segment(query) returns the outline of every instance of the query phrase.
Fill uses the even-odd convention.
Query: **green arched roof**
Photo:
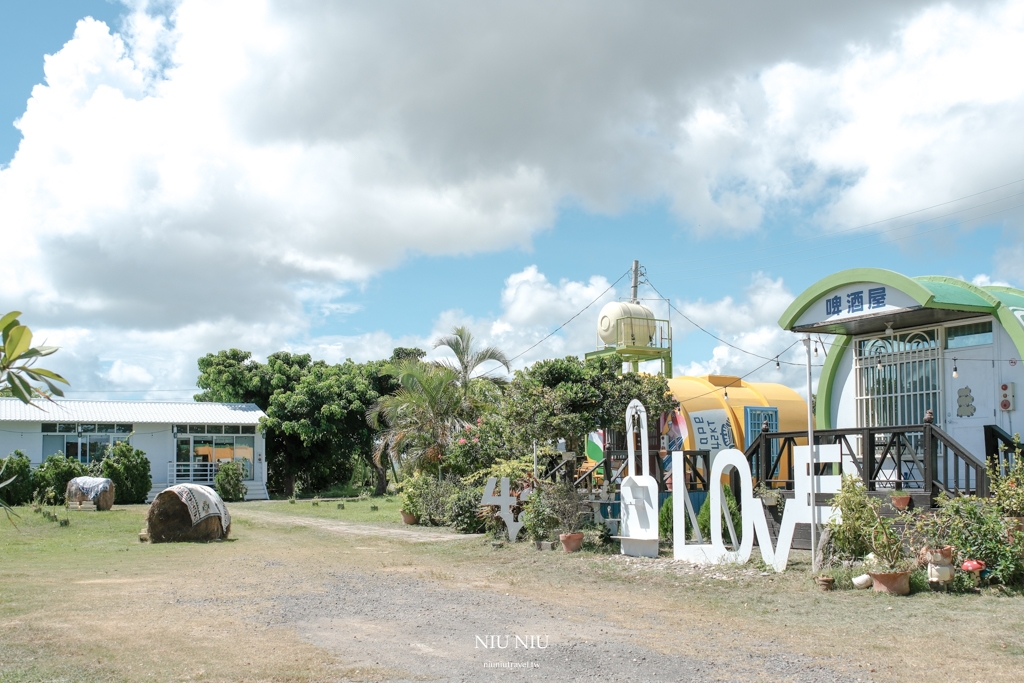
[[[876,282],[898,289],[914,299],[921,308],[971,313],[985,313],[994,315],[1013,340],[1019,352],[1024,356],[1024,291],[1010,287],[996,286],[978,286],[960,279],[937,276],[909,277],[889,270],[874,268],[857,268],[842,271],[819,280],[798,296],[782,315],[778,323],[785,329],[793,329],[797,321],[808,308],[828,292],[845,285],[861,282]]]

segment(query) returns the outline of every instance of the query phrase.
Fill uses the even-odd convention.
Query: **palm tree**
[[[400,386],[396,392],[381,397],[367,413],[367,420],[373,428],[382,430],[374,452],[374,458],[379,466],[385,456],[406,464],[413,469],[422,469],[442,462],[456,434],[469,423],[463,417],[472,411],[471,400],[460,389],[458,372],[449,367],[423,363],[415,359],[404,361],[391,369]]]
[[[448,359],[436,361],[437,365],[450,369],[458,375],[458,383],[464,395],[468,397],[475,384],[478,388],[481,380],[497,385],[504,383],[502,378],[483,376],[474,378],[474,373],[482,364],[493,361],[500,364],[507,372],[511,372],[510,363],[505,354],[498,348],[490,346],[478,350],[473,348],[473,334],[464,326],[454,327],[452,334],[440,338],[434,344],[434,348],[447,347],[455,354],[455,363]]]

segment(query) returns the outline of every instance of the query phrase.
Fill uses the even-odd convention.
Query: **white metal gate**
[[[923,423],[926,410],[932,409],[936,424],[941,424],[943,415],[941,399],[942,375],[942,353],[941,334],[938,328],[925,329],[857,339],[855,344],[858,426],[867,427],[899,426]]]

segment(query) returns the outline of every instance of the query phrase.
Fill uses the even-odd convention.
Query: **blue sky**
[[[866,3],[855,10],[788,3],[735,24],[727,10],[696,4],[588,10],[571,2],[552,12],[535,3],[497,3],[486,13],[454,0],[425,15],[408,5],[314,3],[304,6],[183,0],[152,7],[99,2],[0,3],[0,234],[19,237],[15,286],[2,293],[0,307],[23,310],[25,322],[64,348],[54,362],[73,382],[73,396],[186,397],[194,383],[196,356],[234,345],[262,355],[285,348],[333,360],[385,357],[395,345],[424,345],[455,324],[468,324],[483,338],[517,355],[596,297],[638,257],[654,285],[698,323],[755,354],[774,356],[793,342],[774,322],[789,300],[816,280],[840,269],[862,266],[1020,284],[1023,121],[1024,81],[1019,72],[1023,3]],[[763,361],[730,350],[675,317],[677,372],[747,373]],[[627,292],[624,282],[596,306],[520,362],[590,349],[599,305]],[[753,377],[800,386],[800,373],[766,368]],[[572,40],[557,40],[566,25],[576,26]]]

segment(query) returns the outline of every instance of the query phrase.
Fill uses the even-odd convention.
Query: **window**
[[[133,430],[133,425],[129,424],[117,424],[116,427],[115,432],[119,434],[130,434]]]
[[[962,348],[989,344],[993,343],[993,330],[991,321],[946,328],[946,349]]]
[[[84,433],[95,433],[97,430],[97,426],[94,424],[81,424],[79,432]]]
[[[233,426],[229,425],[224,427],[224,434],[240,434],[240,426]]]
[[[43,442],[42,457],[44,462],[49,457],[58,453],[58,452],[67,455],[65,443],[65,436],[59,435],[44,434],[42,441]],[[77,441],[74,443],[77,445]]]
[[[41,431],[44,433],[57,433],[57,423],[43,423],[41,426]]]
[[[219,425],[207,425],[207,434],[219,434],[223,433],[223,427]]]
[[[97,424],[97,432],[102,433],[115,433],[115,424]]]
[[[242,426],[241,429],[241,433],[244,434],[255,434],[255,427],[253,426]]]
[[[254,437],[249,437],[239,436],[235,438],[234,451],[234,461],[238,463],[242,466],[244,473],[244,479],[249,480],[253,480],[254,470],[253,465],[254,441]]]
[[[190,425],[188,431],[192,434],[203,434],[207,431],[205,425]]]

